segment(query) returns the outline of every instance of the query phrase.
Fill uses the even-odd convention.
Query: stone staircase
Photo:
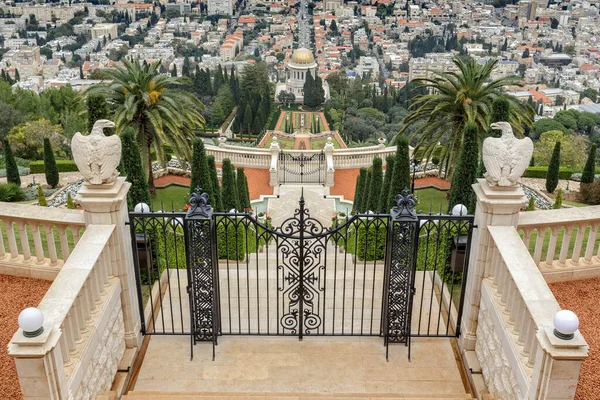
[[[279,400],[345,400],[423,400],[427,399],[436,400],[467,400],[474,399],[470,394],[434,394],[430,395],[424,394],[367,394],[327,394],[305,393],[232,393],[218,392],[210,393],[206,392],[202,393],[151,392],[140,391],[140,392],[133,391],[122,397],[123,400],[147,400],[151,399],[162,400],[167,400],[171,399],[180,400],[254,400],[258,399]]]

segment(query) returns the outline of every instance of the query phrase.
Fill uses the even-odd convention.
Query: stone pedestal
[[[113,184],[91,185],[87,183],[80,189],[77,198],[84,210],[84,218],[86,225],[95,224],[101,225],[114,224],[116,227],[109,243],[111,258],[112,274],[120,279],[122,291],[121,298],[125,332],[125,340],[127,347],[140,347],[142,338],[141,333],[141,325],[137,295],[134,264],[131,240],[129,228],[126,224],[128,221],[127,194],[131,185],[124,177],[119,177]]]
[[[465,299],[461,325],[461,335],[458,343],[462,352],[471,351],[475,349],[477,323],[481,293],[481,285],[482,279],[489,275],[490,257],[489,248],[491,241],[488,226],[518,226],[519,212],[527,203],[527,198],[520,186],[512,187],[491,187],[485,179],[479,179],[477,183],[473,185],[477,198],[473,235],[469,259],[469,268],[465,291]]]
[[[325,179],[324,183],[327,188],[334,187],[334,176],[335,172],[333,156],[334,148],[331,137],[327,137],[327,142],[324,147],[324,151],[326,160],[326,168]]]
[[[275,136],[274,135],[270,146],[271,160],[270,164],[269,173],[270,179],[269,184],[271,187],[275,187],[279,185],[279,178],[278,163],[279,159],[280,147]]]

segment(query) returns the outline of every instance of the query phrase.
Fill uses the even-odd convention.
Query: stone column
[[[465,292],[465,298],[461,326],[461,335],[458,343],[462,352],[469,351],[475,349],[477,322],[481,293],[481,287],[482,279],[486,277],[485,271],[489,271],[489,267],[491,263],[489,248],[491,241],[488,226],[518,226],[519,212],[527,203],[527,198],[520,186],[501,187],[497,186],[491,187],[485,179],[480,179],[473,186],[477,198],[473,234],[469,259],[469,266]]]
[[[333,155],[334,151],[334,148],[331,137],[327,137],[327,142],[324,147],[324,151],[326,159],[326,173],[324,182],[325,186],[329,188],[334,186],[334,176],[335,172]]]
[[[269,183],[271,187],[279,186],[279,177],[278,164],[280,149],[280,147],[277,141],[277,137],[273,135],[273,139],[270,146],[271,160],[269,171],[270,179]]]
[[[127,194],[131,185],[124,177],[119,177],[115,182],[106,184],[96,185],[85,183],[79,191],[77,198],[84,210],[84,219],[87,226],[91,224],[112,224],[117,225],[109,243],[112,271],[113,275],[119,277],[121,284],[121,299],[125,331],[125,341],[128,348],[139,347],[142,339],[141,332],[141,326],[135,277],[135,268],[129,227],[125,224],[129,221],[127,205]]]

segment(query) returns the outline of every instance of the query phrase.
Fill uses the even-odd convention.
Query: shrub
[[[581,183],[592,183],[595,178],[594,173],[595,175],[596,153],[596,144],[592,144],[592,146],[590,146],[590,150],[588,156],[581,178]]]
[[[355,254],[359,261],[365,261],[383,260],[385,257],[385,251],[387,235],[387,226],[381,223],[377,220],[373,221],[366,221],[358,226],[357,233],[349,231],[347,238],[347,249],[348,253]]]
[[[528,205],[526,209],[526,211],[534,211],[536,210],[535,205],[535,198],[532,196],[529,200]]]
[[[594,205],[600,204],[600,178],[591,183],[585,184],[581,184],[580,189],[579,196],[579,200],[585,204]]]
[[[4,139],[3,143],[4,149],[4,155],[6,166],[6,174],[8,183],[13,183],[19,186],[21,185],[20,177],[18,168],[12,152],[12,150],[8,139]]]
[[[463,147],[458,161],[458,165],[455,172],[455,178],[450,190],[449,209],[458,204],[462,204],[466,206],[469,213],[474,213],[476,200],[475,194],[472,188],[472,184],[476,182],[477,174],[479,165],[478,164],[478,126],[474,123],[466,123],[464,130],[464,136]]]
[[[44,138],[44,170],[47,184],[53,188],[57,186],[60,180],[52,147],[49,138]]]
[[[221,187],[219,186],[219,182],[216,168],[215,159],[213,155],[208,155],[207,159],[210,172],[211,183],[213,187],[214,199],[209,199],[209,203],[213,206],[214,211],[223,211],[223,205],[221,191]]]
[[[56,160],[56,165],[58,172],[78,172],[78,169],[74,161],[70,160]],[[44,173],[45,171],[44,162],[40,160],[41,161],[34,161],[30,163],[29,167],[32,174],[39,173]]]
[[[391,155],[386,157],[386,169],[384,177],[383,184],[379,201],[378,208],[380,212],[388,212],[389,210],[387,209],[388,203],[389,192],[391,184],[391,179],[392,179],[395,160],[395,156]]]
[[[562,207],[563,197],[563,193],[562,189],[559,189],[557,193],[557,195],[555,201],[553,205],[553,209],[561,209]]]
[[[0,201],[7,202],[16,202],[25,200],[25,193],[18,184],[11,183],[7,183],[5,184],[0,184]]]
[[[197,138],[192,141],[193,150],[191,168],[190,197],[198,187],[203,190],[202,191],[207,193],[209,197],[209,203],[214,202],[215,198],[213,192],[213,185],[211,180],[208,162],[203,140]]]
[[[362,167],[358,176],[357,176],[355,189],[354,198],[353,209],[360,213],[362,198],[362,194],[364,190],[364,187],[366,179],[367,171],[365,167]]]
[[[217,234],[218,256],[219,259],[225,259],[243,261],[245,258],[247,249],[246,244],[246,239],[248,235],[248,247],[251,248],[250,242],[256,238],[254,234],[247,235],[247,226],[238,220],[237,221],[232,217],[221,217],[221,221],[217,223]],[[251,253],[250,249],[247,253]]]
[[[223,206],[225,211],[230,211],[231,209],[240,210],[240,203],[238,198],[238,194],[236,188],[236,179],[233,166],[228,158],[223,160],[222,167],[222,196]]]
[[[127,128],[121,133],[122,154],[121,165],[127,181],[132,184],[127,197],[128,206],[129,210],[133,210],[136,204],[142,203],[151,204],[151,199],[146,174],[142,166],[142,162],[136,138],[136,134],[134,128]]]
[[[379,211],[380,196],[381,194],[383,181],[382,160],[378,156],[373,159],[372,169],[372,173],[370,185],[367,202],[367,210],[371,210],[375,212]]]
[[[68,192],[67,199],[67,204],[66,202],[67,209],[74,209],[76,208],[72,197],[70,192]]]
[[[523,177],[530,178],[538,178],[542,179],[546,178],[548,171],[548,167],[537,166],[535,167],[528,167],[524,173]],[[573,174],[573,169],[566,167],[561,167],[559,170],[559,179],[570,179]]]
[[[395,205],[395,197],[405,189],[410,189],[410,169],[409,146],[408,139],[404,136],[400,136],[397,141],[397,149],[393,172],[388,193],[388,206],[385,210],[390,209]]]
[[[38,204],[39,206],[46,207],[48,206],[47,201],[44,195],[41,185],[38,185],[38,190],[37,188],[38,195],[37,193]]]

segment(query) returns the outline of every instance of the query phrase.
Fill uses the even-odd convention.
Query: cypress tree
[[[464,140],[462,149],[459,158],[455,174],[456,179],[452,183],[450,191],[449,208],[449,212],[456,204],[462,204],[466,206],[469,213],[474,214],[476,202],[475,194],[471,185],[476,182],[478,167],[478,126],[474,123],[470,122],[465,125],[464,132]]]
[[[535,198],[532,196],[529,200],[528,205],[526,209],[526,211],[535,211]]]
[[[70,192],[67,192],[67,204],[66,202],[67,209],[74,209],[76,208]]]
[[[373,160],[370,186],[367,209],[371,210],[378,213],[379,209],[380,198],[382,189],[383,179],[382,161],[380,157],[375,157]]]
[[[6,165],[6,171],[7,183],[13,183],[19,186],[21,185],[21,182],[18,167],[14,158],[10,144],[8,139],[4,139],[3,142],[5,163]]]
[[[315,100],[316,106],[321,106],[325,101],[325,92],[323,87],[321,78],[315,72],[314,84],[315,96]]]
[[[354,197],[353,209],[356,213],[360,213],[360,205],[362,194],[364,190],[364,186],[366,179],[367,172],[366,168],[362,167],[358,176],[357,175]]]
[[[369,193],[371,186],[372,174],[372,170],[369,168],[367,171],[366,179],[361,198],[361,213],[365,213],[370,210],[369,209]]]
[[[384,177],[383,185],[379,202],[378,208],[380,212],[388,212],[388,199],[394,166],[395,160],[395,156],[386,156],[386,169]]]
[[[305,82],[303,88],[304,97],[303,98],[303,104],[308,107],[312,108],[317,106],[317,94],[315,91],[314,79],[311,73],[307,73]]]
[[[196,137],[192,142],[193,149],[191,171],[190,196],[198,188],[200,188],[209,195],[209,205],[215,200],[215,196],[213,192],[213,184],[210,175],[209,165],[203,141]]]
[[[122,162],[123,172],[126,176],[126,180],[131,183],[131,187],[129,191],[127,200],[129,210],[133,210],[136,204],[140,203],[151,204],[151,198],[148,186],[148,180],[144,171],[134,128],[130,127],[124,130],[120,135],[122,147]]]
[[[215,159],[213,155],[208,155],[207,159],[210,172],[211,181],[213,188],[214,200],[211,204],[214,210],[219,211],[223,211],[223,206],[221,192],[221,187],[220,189],[218,178],[216,166]]]
[[[493,100],[492,107],[492,112],[490,118],[490,123],[492,123],[504,121],[508,122],[510,117],[510,104],[508,100],[504,97],[499,97]],[[491,136],[496,137],[500,137],[498,130],[494,130],[491,132]]]
[[[41,185],[38,185],[37,191],[38,203],[39,206],[46,207],[48,206],[47,201],[44,195]]]
[[[245,211],[251,207],[247,179],[245,175],[244,168],[238,166],[236,174],[236,182],[237,188],[238,198],[240,205],[241,210]]]
[[[227,158],[223,160],[222,167],[222,197],[224,210],[228,212],[232,209],[239,210],[240,208],[236,187],[236,179],[233,165],[232,165],[230,160]]]
[[[596,144],[592,144],[589,152],[588,156],[581,178],[581,183],[584,184],[593,183],[595,178],[596,151]]]
[[[94,124],[97,120],[104,119],[108,119],[110,115],[110,111],[107,103],[103,97],[99,95],[88,95],[86,101],[87,108],[88,114],[88,131],[91,132]]]
[[[546,191],[552,194],[558,185],[560,165],[560,152],[561,142],[557,141],[555,145],[551,159],[548,168],[546,179]]]
[[[408,139],[404,136],[399,136],[397,142],[397,149],[395,157],[394,167],[391,179],[391,183],[388,195],[388,209],[394,208],[396,196],[401,193],[405,189],[410,189],[410,167],[409,146]]]
[[[57,168],[55,159],[54,155],[49,138],[45,137],[43,141],[44,147],[44,167],[46,180],[47,184],[54,188],[58,185],[59,181],[59,173]]]
[[[244,117],[243,119],[241,132],[250,134],[252,127],[253,117],[251,108],[249,104],[247,104],[244,113]]]

